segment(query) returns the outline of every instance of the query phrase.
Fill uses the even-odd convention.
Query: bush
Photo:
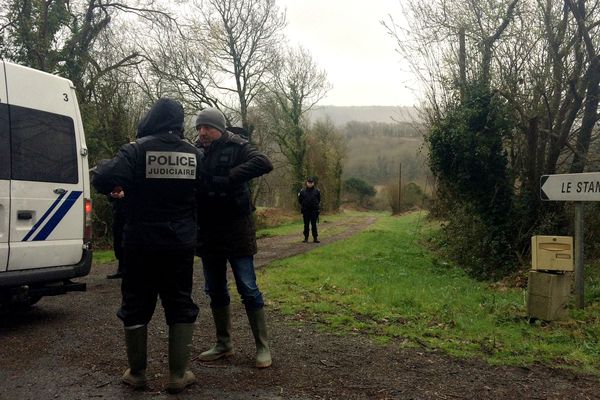
[[[374,187],[363,180],[359,178],[352,177],[344,181],[343,185],[346,192],[353,200],[357,201],[360,206],[364,206],[367,199],[375,196],[377,192]]]
[[[440,252],[443,256],[464,269],[472,276],[481,279],[497,279],[506,275],[508,271],[512,271],[514,264],[514,253],[510,238],[507,234],[507,230],[502,226],[492,229],[487,222],[476,213],[466,207],[457,204],[455,208],[448,212],[434,243],[435,250]]]

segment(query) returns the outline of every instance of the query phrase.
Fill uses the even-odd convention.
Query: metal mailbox
[[[532,236],[532,270],[567,271],[574,271],[573,252],[573,237],[569,236],[541,236]]]

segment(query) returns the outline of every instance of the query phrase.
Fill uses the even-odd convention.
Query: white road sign
[[[568,174],[546,175],[542,176],[540,180],[540,195],[542,200],[553,201],[600,201],[600,172],[594,172],[590,173]]]

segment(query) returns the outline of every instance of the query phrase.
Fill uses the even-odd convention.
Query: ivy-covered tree
[[[506,101],[483,84],[466,87],[462,100],[449,108],[445,116],[433,124],[426,138],[429,148],[429,159],[431,171],[438,181],[438,198],[444,209],[447,222],[445,229],[450,238],[465,240],[455,247],[457,258],[476,275],[487,278],[504,274],[514,263],[514,255],[510,243],[512,208],[512,188],[508,170],[507,156],[503,147],[503,140],[512,134],[513,127]],[[466,230],[466,226],[472,227],[473,236]],[[461,246],[470,246],[467,251]]]

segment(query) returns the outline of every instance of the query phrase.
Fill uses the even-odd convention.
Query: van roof
[[[71,87],[74,87],[72,81],[68,79],[58,75],[48,72],[33,68],[29,67],[16,63],[4,60],[0,60],[2,62],[5,64],[8,64],[13,66],[17,68],[28,70],[32,73],[42,74],[52,78],[67,81]]]

